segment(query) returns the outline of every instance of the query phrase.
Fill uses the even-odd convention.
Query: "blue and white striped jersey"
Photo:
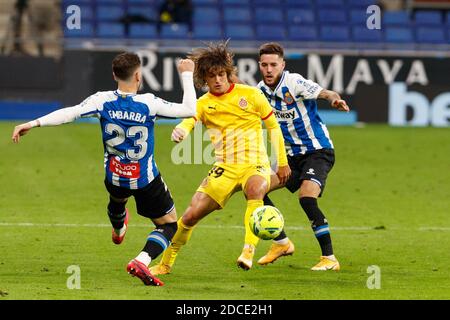
[[[317,150],[327,148],[332,149],[333,145],[326,127],[322,121],[318,113],[316,100],[322,89],[319,84],[307,79],[303,78],[300,74],[284,71],[277,86],[273,91],[262,81],[258,85],[267,98],[280,125],[284,137],[287,154],[291,156],[308,153]]]
[[[140,189],[149,184],[159,173],[154,157],[154,126],[156,117],[191,117],[195,115],[196,109],[196,100],[195,91],[192,81],[192,73],[186,75],[182,73],[184,89],[183,103],[179,104],[165,101],[149,93],[145,94],[133,94],[121,92],[120,90],[112,91],[98,92],[84,100],[81,104],[71,107],[63,108],[37,119],[41,126],[56,125],[71,122],[81,117],[96,117],[100,120],[104,150],[104,161],[107,180],[114,185],[130,189]]]

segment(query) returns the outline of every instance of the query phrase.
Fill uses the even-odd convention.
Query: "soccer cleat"
[[[154,275],[161,275],[170,274],[171,272],[171,266],[168,265],[161,262],[155,265],[150,268],[150,272]]]
[[[340,270],[340,266],[339,262],[335,259],[334,260],[329,258],[325,256],[321,256],[320,258],[320,262],[318,264],[311,268],[312,271],[322,271],[331,270],[338,271]]]
[[[134,277],[137,277],[142,280],[145,285],[162,286],[165,284],[159,279],[152,275],[152,274],[146,265],[140,262],[133,258],[127,266],[127,272]]]
[[[119,235],[118,235],[113,227],[112,231],[112,240],[114,244],[120,244],[123,242],[128,226],[128,222],[129,214],[128,209],[125,209],[126,213],[125,219],[124,222],[125,230]]]
[[[260,258],[257,263],[261,265],[266,265],[274,262],[279,258],[283,256],[288,256],[293,254],[295,249],[293,242],[290,239],[286,245],[284,245],[278,244],[274,242],[271,246],[269,250],[266,255]]]
[[[249,270],[252,266],[252,262],[255,250],[254,246],[245,246],[243,250],[237,261],[237,266],[245,270]]]

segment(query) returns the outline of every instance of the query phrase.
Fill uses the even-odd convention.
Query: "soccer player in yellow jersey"
[[[178,229],[160,263],[150,269],[154,275],[170,273],[180,248],[189,240],[194,226],[203,218],[213,211],[223,208],[228,200],[236,191],[243,190],[247,200],[247,207],[244,220],[245,226],[245,242],[243,250],[237,261],[238,266],[245,270],[252,268],[254,251],[259,239],[251,231],[248,224],[251,213],[258,207],[263,206],[263,199],[270,186],[271,167],[263,141],[262,120],[268,130],[272,143],[277,154],[277,176],[282,184],[286,182],[291,173],[287,160],[282,133],[271,107],[264,95],[258,88],[231,82],[236,73],[232,58],[233,54],[227,50],[227,43],[211,43],[208,47],[194,50],[189,57],[195,62],[194,81],[198,88],[208,85],[209,91],[197,100],[197,113],[195,118],[185,120],[173,130],[172,139],[176,142],[182,141],[193,128],[196,121],[200,121],[207,128],[215,150],[216,162],[195,193],[189,206],[178,221]]]

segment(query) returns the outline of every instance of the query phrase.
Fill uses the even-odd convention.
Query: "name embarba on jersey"
[[[117,90],[113,91],[99,92],[89,97],[79,105],[83,110],[80,117],[96,117],[100,120],[104,150],[105,171],[107,180],[114,185],[131,189],[136,189],[144,187],[152,181],[159,173],[154,157],[154,127],[156,116],[160,114],[165,114],[172,104],[151,94],[126,94]]]
[[[300,74],[284,71],[277,87],[272,91],[262,80],[258,85],[268,100],[280,125],[284,138],[287,153],[291,156],[307,153],[325,148],[332,149],[333,144],[326,126],[322,121],[318,113],[316,100],[322,88],[316,83],[310,80],[303,78]]]

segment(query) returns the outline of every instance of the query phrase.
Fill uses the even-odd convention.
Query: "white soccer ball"
[[[255,209],[250,218],[249,222],[249,226],[252,232],[258,237],[264,240],[271,240],[279,236],[282,231],[284,227],[284,219],[280,211],[276,208],[272,206],[262,206]]]

